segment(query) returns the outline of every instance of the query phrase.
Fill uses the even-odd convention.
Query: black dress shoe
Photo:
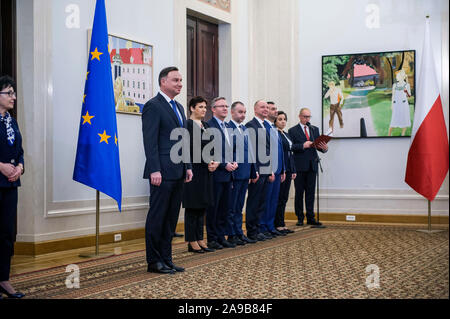
[[[175,232],[173,236],[174,237],[178,237],[179,238],[183,237],[183,235],[179,233],[177,233]]]
[[[215,252],[215,249],[210,248],[206,247],[204,247],[200,246],[203,251],[206,252]]]
[[[303,221],[298,221],[296,224],[296,226],[303,226],[304,225]]]
[[[247,242],[250,243],[255,243],[259,241],[257,237],[258,237],[257,235],[255,236],[249,236],[247,237],[249,241]],[[263,238],[262,242],[264,240]]]
[[[222,241],[220,241],[219,244],[223,246],[225,248],[235,248],[236,246],[237,245],[233,243],[226,240]]]
[[[322,223],[315,220],[311,220],[306,222],[308,223],[306,224],[316,226],[321,226],[322,224]]]
[[[246,244],[247,243],[243,241],[239,238],[241,237],[235,236],[229,236],[228,238],[228,242],[229,242],[235,245],[236,246],[242,246]]]
[[[183,272],[186,270],[182,267],[176,266],[176,265],[172,263],[174,262],[165,262],[166,266],[177,272]]]
[[[286,229],[284,230],[286,234],[290,234],[295,232],[289,229]]]
[[[173,274],[176,272],[173,269],[168,267],[168,266],[161,262],[155,262],[157,263],[150,264],[148,265],[147,272],[155,273],[168,274]]]
[[[240,240],[246,243],[250,243],[250,244],[258,242],[256,241],[258,240],[251,239],[247,237],[244,235],[243,234],[240,238]]]
[[[5,289],[1,286],[0,287],[0,297],[2,292],[3,293],[7,295],[9,299],[20,299],[24,297],[26,295],[20,292],[17,292],[13,294],[10,293]]]
[[[263,232],[265,233],[261,233],[267,238],[265,239],[272,239],[276,237],[277,236],[273,236],[270,232]]]
[[[257,234],[255,239],[258,241],[264,241],[268,239],[268,238],[261,233]]]
[[[225,248],[217,242],[215,241],[210,241],[212,242],[208,242],[207,246],[212,249],[219,250]]]
[[[281,232],[277,230],[273,230],[272,232],[271,230],[271,234],[277,236],[286,236],[286,234]]]
[[[188,252],[200,253],[204,253],[204,250],[202,249],[197,250],[197,249],[192,248],[191,244],[189,242],[188,245]]]

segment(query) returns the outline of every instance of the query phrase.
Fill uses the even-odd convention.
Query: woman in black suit
[[[22,138],[16,120],[8,113],[13,109],[16,98],[15,87],[14,81],[8,76],[2,76],[0,79],[0,299],[4,293],[9,298],[20,298],[24,297],[24,293],[16,292],[9,281],[11,261],[14,251],[18,195],[18,188],[20,185],[20,177],[24,171],[24,164],[22,144]]]
[[[284,220],[285,210],[287,202],[289,198],[289,193],[291,185],[291,181],[296,179],[296,171],[294,163],[293,154],[291,150],[292,144],[291,139],[287,133],[283,131],[286,126],[287,120],[287,116],[285,112],[279,110],[277,118],[274,123],[278,130],[282,140],[282,143],[284,156],[286,171],[286,178],[284,182],[280,186],[280,190],[275,220],[274,225],[277,229],[279,231],[283,233],[292,233],[293,231],[289,230],[286,226]]]
[[[204,219],[206,210],[213,202],[213,185],[212,174],[217,168],[220,163],[211,161],[207,163],[200,157],[200,162],[196,162],[194,155],[202,154],[203,148],[210,142],[202,140],[198,145],[201,145],[201,149],[194,149],[193,137],[201,136],[209,126],[203,120],[205,116],[207,108],[207,101],[202,97],[193,97],[189,103],[189,108],[191,115],[186,125],[190,135],[190,162],[192,163],[193,177],[192,182],[184,184],[183,195],[183,206],[185,209],[185,239],[188,243],[188,251],[198,253],[211,252],[215,249],[210,249],[204,241]],[[197,135],[193,132],[196,131]]]

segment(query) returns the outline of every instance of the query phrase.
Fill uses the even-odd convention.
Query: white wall
[[[442,54],[441,43],[443,39],[441,35],[442,22],[441,18],[446,10],[448,20],[448,6],[445,1],[435,0],[431,1],[415,0],[368,0],[364,1],[358,0],[334,1],[301,1],[299,9],[300,32],[298,38],[300,57],[298,72],[300,84],[297,93],[298,104],[296,109],[291,110],[291,116],[296,118],[300,107],[306,106],[311,108],[314,117],[312,123],[321,128],[321,56],[325,55],[404,50],[416,50],[416,74],[419,74],[424,32],[425,14],[430,14],[432,40],[437,72],[441,75]],[[392,195],[391,202],[393,211],[402,206],[395,196],[402,194],[413,194],[404,180],[407,158],[410,142],[410,138],[396,138],[390,139],[378,138],[376,139],[359,139],[335,140],[331,142],[329,152],[322,157],[325,173],[321,179],[324,197],[324,209],[330,211],[339,211],[338,199],[332,196],[341,193],[348,194],[357,192],[380,197]],[[377,4],[380,10],[380,27],[371,29],[366,26],[366,20],[369,14],[366,10],[367,4]],[[440,194],[448,202],[448,177]],[[444,105],[446,119],[448,127],[448,105]],[[440,206],[439,211],[448,214],[448,208]],[[414,212],[420,212],[427,205],[421,205],[419,209],[415,208]],[[365,203],[369,212],[372,208],[369,202]],[[448,97],[448,81],[446,92]],[[410,208],[405,206],[405,212]],[[348,203],[350,208],[354,204]]]

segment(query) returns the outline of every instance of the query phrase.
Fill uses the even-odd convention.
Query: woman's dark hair
[[[276,118],[274,123],[275,125],[278,119],[278,116],[283,115],[285,116],[286,122],[287,120],[287,114],[283,111],[278,111],[277,118]]]
[[[0,90],[3,90],[9,87],[13,87],[11,88],[15,89],[15,83],[13,79],[10,76],[6,75],[5,75],[0,77]]]
[[[188,107],[189,105],[189,109],[192,113],[191,107],[193,110],[197,104],[204,102],[207,104],[207,103],[206,99],[201,96],[199,96],[192,98],[189,102]]]

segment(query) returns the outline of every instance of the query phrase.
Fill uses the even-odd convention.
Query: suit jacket
[[[316,150],[313,148],[304,149],[303,145],[307,140],[306,136],[300,124],[298,124],[288,130],[289,135],[293,144],[292,146],[292,150],[294,154],[294,160],[297,173],[303,171],[303,172],[308,171],[311,169],[316,173],[318,169],[317,156]],[[316,127],[311,125],[309,131],[310,129],[310,141],[314,141],[315,138],[319,137],[319,129]],[[325,152],[319,149],[318,150],[324,153]]]
[[[226,156],[226,148],[230,146],[226,140],[225,134],[216,119],[213,116],[207,123],[210,128],[215,128],[219,130],[221,135],[222,143],[222,151],[220,163],[217,169],[213,172],[214,182],[228,182],[232,181],[233,177],[233,172],[228,172],[225,167],[226,167],[227,163],[231,162],[231,159],[227,161]],[[224,122],[226,128],[229,128],[228,123]],[[229,138],[231,139],[232,134],[229,134]]]
[[[191,168],[190,163],[182,163],[176,164],[171,161],[170,156],[171,148],[180,140],[170,140],[170,136],[173,129],[180,128],[180,123],[171,106],[159,92],[158,95],[147,102],[144,106],[142,113],[142,124],[143,138],[146,160],[144,171],[144,178],[149,179],[151,174],[155,172],[161,172],[163,180],[177,180],[185,178],[186,174],[186,170]],[[184,127],[186,123],[186,119],[183,106],[177,102],[175,102],[181,115]]]
[[[203,162],[203,158],[200,163],[194,163],[193,158],[194,151],[199,151],[193,149],[193,140],[194,136],[193,132],[194,128],[199,128],[197,124],[192,120],[188,118],[186,127],[190,135],[190,153],[193,175],[192,182],[183,184],[183,208],[199,209],[206,208],[213,204],[213,174],[208,169],[208,163]],[[202,153],[204,148],[210,141],[201,140],[201,151]],[[202,121],[203,127],[205,128],[201,128],[201,135],[209,127],[207,123]]]
[[[15,119],[12,117],[11,125],[14,131],[15,135],[15,140],[12,146],[9,145],[7,140],[6,125],[0,121],[0,162],[14,164],[12,165],[16,166],[20,163],[24,164],[24,152],[22,146],[22,137],[20,133],[18,125]],[[20,187],[20,179],[13,183],[9,182],[6,176],[0,173],[0,187],[10,188],[11,187]]]
[[[279,132],[281,139],[283,148],[284,160],[286,171],[286,173],[296,173],[294,158],[294,155],[292,151],[288,140],[287,139],[288,138],[292,141],[292,140],[288,133],[284,132],[283,131],[284,135]],[[287,138],[286,137],[285,135],[287,135]]]
[[[256,179],[256,167],[254,163],[251,163],[251,154],[248,153],[252,150],[249,146],[249,137],[245,134],[247,129],[243,124],[243,134],[241,132],[231,120],[228,124],[231,129],[240,136],[233,135],[233,143],[234,149],[233,156],[233,160],[239,164],[238,169],[233,172],[235,180],[241,180]],[[237,158],[238,156],[238,149],[242,145],[238,145],[238,137],[239,139],[243,138],[243,152],[244,154],[239,155],[241,158]],[[242,162],[242,157],[244,157]],[[239,151],[240,153],[242,150]]]
[[[255,164],[256,170],[260,175],[264,176],[271,175],[269,174],[261,174],[261,169],[262,167],[266,167],[270,165],[270,163],[264,162],[266,163],[261,162],[258,151],[259,147],[258,137],[258,129],[264,129],[264,133],[265,131],[266,133],[264,125],[263,127],[256,118],[253,118],[252,120],[248,122],[245,126],[249,129],[250,129],[254,130],[256,138],[255,145],[251,144],[252,153],[255,158]],[[266,136],[266,155],[270,155],[270,137],[267,133]]]

